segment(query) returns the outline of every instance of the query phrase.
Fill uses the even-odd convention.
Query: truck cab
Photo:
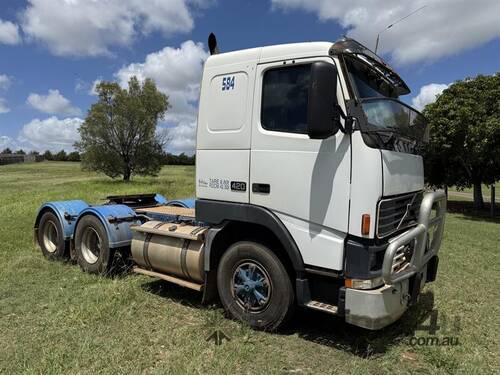
[[[219,54],[214,34],[209,37],[210,56],[205,63],[200,92],[196,155],[196,198],[184,200],[170,200],[158,194],[110,196],[105,204],[91,205],[81,200],[49,202],[42,205],[35,219],[34,239],[48,259],[72,258],[86,272],[106,275],[111,272],[115,253],[130,257],[136,273],[155,277],[202,292],[203,301],[219,300],[230,316],[258,329],[276,330],[290,318],[295,306],[313,309],[344,318],[348,323],[369,329],[380,329],[399,319],[409,306],[417,302],[422,287],[437,278],[438,252],[443,234],[446,199],[442,191],[425,192],[421,151],[428,132],[425,117],[398,99],[410,91],[400,76],[379,57],[358,42],[347,38],[334,42],[315,42],[270,46]]]
[[[288,239],[280,241],[285,251],[280,256],[292,265],[298,304],[323,310],[342,310],[348,322],[371,329],[380,328],[397,319],[410,301],[415,301],[421,284],[435,277],[437,266],[436,248],[424,265],[415,250],[420,246],[416,238],[395,242],[419,224],[419,214],[424,198],[423,157],[419,154],[428,129],[422,115],[399,100],[399,96],[410,92],[403,80],[381,59],[356,41],[345,38],[335,43],[323,42],[279,45],[212,55],[206,61],[202,80],[197,134],[196,197],[196,214],[198,219],[216,226],[235,221],[264,227],[263,217],[277,224],[274,236]],[[444,204],[441,193],[431,193],[425,205],[440,201],[438,238],[442,232]],[[394,284],[392,277],[414,268],[420,271]],[[391,259],[387,249],[392,242],[395,256]],[[422,251],[428,255],[429,247],[427,243]],[[392,269],[384,273],[384,262]]]

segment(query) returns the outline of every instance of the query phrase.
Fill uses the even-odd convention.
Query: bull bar
[[[446,196],[443,190],[426,193],[421,203],[417,225],[391,241],[385,252],[382,268],[382,277],[386,285],[393,285],[411,277],[421,270],[433,256],[435,256],[439,250],[443,235],[446,209]],[[395,273],[393,271],[394,258],[398,250],[415,240],[413,254],[408,266],[403,270]],[[426,251],[429,235],[429,230],[434,230],[427,252]],[[431,218],[434,207],[436,210],[436,215]]]

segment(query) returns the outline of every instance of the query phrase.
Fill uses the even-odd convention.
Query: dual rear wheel
[[[77,262],[85,272],[96,274],[105,274],[109,272],[113,263],[114,253],[114,249],[109,248],[109,243],[107,233],[100,220],[96,217],[92,215],[86,215],[79,221],[75,234],[75,250]]]
[[[42,216],[39,224],[38,237],[38,242],[40,245],[43,255],[50,260],[59,260],[67,258],[68,254],[62,227],[56,215],[49,211],[46,211]]]
[[[98,218],[92,215],[87,215],[80,220],[76,229],[74,241],[75,243],[75,249],[76,261],[85,272],[97,274],[105,274],[110,271],[114,255],[114,249],[110,249],[107,234],[102,224]],[[53,212],[48,211],[43,214],[39,223],[38,239],[43,255],[50,260],[60,260],[69,258],[68,246],[64,238],[63,230],[60,221]]]

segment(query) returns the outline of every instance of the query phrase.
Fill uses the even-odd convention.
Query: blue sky
[[[420,107],[433,100],[437,94],[453,81],[478,74],[491,74],[500,70],[500,28],[498,21],[500,2],[487,0],[418,0],[414,1],[382,0],[365,1],[361,0],[263,0],[259,1],[239,0],[46,0],[3,1],[0,13],[0,150],[6,147],[42,150],[69,149],[78,136],[77,130],[91,104],[97,100],[91,89],[96,80],[116,80],[124,85],[131,74],[154,78],[161,90],[170,95],[173,107],[163,126],[170,127],[173,140],[169,147],[172,152],[193,152],[198,86],[203,62],[207,55],[206,40],[209,33],[215,31],[222,52],[271,44],[308,41],[333,41],[346,34],[373,48],[377,32],[417,8],[426,5],[424,9],[381,34],[381,49],[383,56],[404,78],[413,92],[403,100]]]

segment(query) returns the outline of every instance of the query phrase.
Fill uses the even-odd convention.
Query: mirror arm
[[[342,119],[344,120],[345,124],[344,126],[341,125],[339,120],[339,127],[342,133],[346,134],[350,134],[354,131],[353,130],[354,117],[346,115],[342,108],[339,104],[336,104],[335,107],[339,114]]]

